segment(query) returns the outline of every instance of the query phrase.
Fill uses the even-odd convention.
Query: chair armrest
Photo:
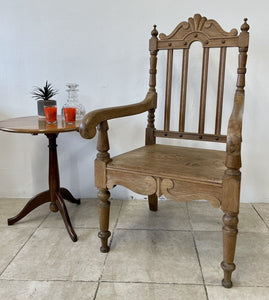
[[[226,167],[233,169],[240,169],[241,165],[241,153],[242,131],[242,121],[244,106],[244,91],[236,91],[234,102],[233,110],[229,120],[228,127],[227,137],[226,156]]]
[[[90,139],[94,137],[96,133],[96,126],[100,123],[107,120],[117,118],[129,116],[138,114],[146,111],[153,108],[156,108],[157,104],[157,97],[156,93],[150,92],[146,96],[144,100],[138,103],[124,106],[113,107],[111,108],[106,108],[93,111],[85,115],[80,126],[80,134],[83,138]]]

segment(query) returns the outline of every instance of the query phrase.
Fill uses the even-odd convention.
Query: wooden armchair
[[[109,190],[116,185],[122,185],[139,194],[148,195],[149,209],[155,212],[158,208],[158,197],[163,195],[169,199],[180,201],[186,201],[198,199],[206,199],[215,207],[221,207],[224,213],[223,220],[223,261],[220,265],[224,271],[224,278],[221,284],[228,289],[232,286],[231,275],[235,269],[234,258],[236,242],[240,195],[241,140],[242,118],[244,102],[244,92],[249,29],[246,18],[241,28],[240,35],[235,28],[226,33],[215,20],[208,20],[197,13],[186,22],[180,23],[170,35],[160,34],[159,39],[155,24],[151,33],[152,37],[149,42],[150,58],[150,69],[149,90],[144,100],[136,104],[118,107],[102,109],[90,112],[84,117],[80,129],[81,136],[89,139],[95,136],[97,126],[98,132],[97,157],[95,161],[95,183],[98,190],[100,227],[100,231],[98,235],[101,240],[101,252],[109,252],[108,239],[110,235],[109,226],[110,194]],[[148,111],[148,122],[146,130],[145,146],[112,158],[109,154],[108,129],[108,120],[137,114]],[[189,49],[194,40],[202,43],[203,53],[200,104],[198,127],[198,132],[185,132],[185,121]],[[228,124],[227,136],[221,134],[226,54],[227,47],[239,47],[239,56],[237,72],[237,81],[233,109]],[[218,78],[218,87],[216,103],[215,133],[205,133],[205,117],[209,55],[209,48],[220,48],[220,56]],[[163,130],[156,130],[154,125],[155,111],[157,106],[156,75],[157,53],[162,50],[167,50],[167,63],[164,126]],[[178,131],[170,131],[171,96],[173,53],[174,49],[182,49],[182,67],[179,124]],[[156,144],[156,137],[168,138],[185,139],[226,143],[226,151],[221,151]]]

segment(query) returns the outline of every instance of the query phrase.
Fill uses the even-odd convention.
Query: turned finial
[[[153,25],[154,28],[153,29],[151,32],[151,34],[153,37],[157,37],[158,33],[157,28],[156,30],[157,25]]]
[[[250,28],[247,22],[248,19],[246,18],[244,18],[244,22],[241,27],[241,30],[247,32],[249,29]]]

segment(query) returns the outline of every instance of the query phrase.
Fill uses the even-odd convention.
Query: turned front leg
[[[108,152],[109,148],[108,135],[107,136],[108,127],[107,120],[99,124],[97,128],[98,129],[98,133],[97,148],[98,152],[97,157],[95,161],[95,184],[99,191],[97,195],[99,200],[98,201],[99,220],[100,226],[100,231],[97,236],[101,239],[101,244],[100,251],[104,253],[109,252],[108,239],[111,234],[108,230],[109,226],[109,221],[110,203],[108,200],[110,196],[110,193],[106,187],[106,165],[110,160],[110,156]]]
[[[238,218],[238,214],[236,213],[232,213],[226,212],[223,217],[223,224],[224,222],[223,230],[223,262],[222,260],[221,266],[224,272],[224,278],[222,281],[222,285],[227,288],[231,288],[232,286],[231,276],[236,267],[234,263],[235,250],[236,246],[236,242],[238,230],[237,231]]]
[[[109,197],[110,197],[110,193],[107,189],[101,188],[98,193],[98,200],[99,198],[98,205],[99,217],[100,227],[100,231],[97,236],[101,239],[101,244],[100,251],[104,253],[109,252],[108,239],[110,237],[111,233],[108,229],[109,229],[109,221],[110,205],[110,201],[108,201]]]

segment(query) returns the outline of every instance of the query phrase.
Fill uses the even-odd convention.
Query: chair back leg
[[[151,211],[157,211],[158,209],[158,198],[156,194],[156,193],[153,194],[148,196],[148,200],[149,208]]]

